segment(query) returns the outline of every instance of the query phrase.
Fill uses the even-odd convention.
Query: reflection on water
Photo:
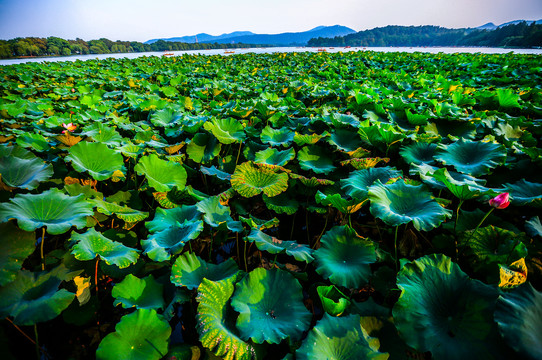
[[[449,53],[473,53],[496,54],[514,53],[519,54],[533,54],[542,55],[542,49],[512,49],[477,47],[353,47],[349,48],[339,47],[318,48],[312,47],[272,47],[266,48],[231,49],[227,50],[221,49],[180,51],[171,51],[167,53],[176,56],[187,54],[221,55],[228,56],[237,54],[256,53],[297,52],[318,52],[319,48],[331,53],[353,51],[403,52]],[[8,65],[32,62],[50,62],[69,61],[114,58],[126,58],[131,59],[146,56],[162,56],[164,52],[142,52],[140,53],[95,54],[83,55],[75,55],[63,57],[57,57],[12,59],[0,60],[0,65]]]

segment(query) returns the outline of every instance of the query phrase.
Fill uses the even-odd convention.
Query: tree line
[[[242,48],[253,47],[262,45],[246,44],[229,44],[207,43],[198,43],[192,44],[180,42],[171,42],[160,40],[151,44],[147,44],[134,41],[114,41],[104,38],[87,41],[77,38],[74,40],[67,40],[53,36],[45,38],[33,37],[17,38],[6,40],[0,40],[0,58],[5,59],[10,58],[34,56],[62,56],[92,54],[127,53],[139,52],[192,50]]]
[[[339,36],[332,38],[314,38],[308,41],[308,46],[320,47],[325,46],[366,46],[375,47],[398,46],[464,46],[511,47],[529,48],[542,46],[542,25],[534,23],[522,22],[501,27],[491,30],[469,29],[451,29],[434,26],[389,26],[362,31],[344,36]]]

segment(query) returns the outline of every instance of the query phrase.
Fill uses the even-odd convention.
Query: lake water
[[[497,54],[513,53],[520,54],[533,54],[542,55],[542,49],[510,49],[496,48],[474,47],[353,47],[349,48],[341,47],[325,47],[326,52],[368,51],[389,52],[407,52],[411,53],[415,52],[438,53],[440,52],[449,54],[454,53],[474,53]],[[84,55],[75,55],[62,57],[58,57],[11,59],[0,60],[0,65],[9,65],[33,62],[49,62],[70,61],[95,59],[118,58],[127,58],[131,59],[146,56],[162,56],[164,52],[143,52],[139,53],[94,54]],[[237,54],[256,53],[297,52],[317,52],[319,48],[307,47],[272,47],[268,48],[233,49],[234,53],[225,54],[225,49],[177,51],[167,52],[179,56],[185,54],[222,55],[229,56]]]

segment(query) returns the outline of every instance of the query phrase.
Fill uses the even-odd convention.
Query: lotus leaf
[[[219,281],[238,274],[240,271],[234,260],[230,258],[219,264],[208,263],[193,253],[187,252],[177,258],[172,267],[171,275],[170,279],[173,284],[177,286],[185,286],[190,290],[198,288],[204,278],[213,281]]]
[[[501,333],[510,346],[528,358],[533,360],[542,358],[542,325],[539,320],[542,316],[542,293],[534,289],[532,285],[528,283],[500,296],[497,301],[494,317]]]
[[[274,211],[278,213],[286,213],[284,214],[292,215],[296,213],[299,207],[299,202],[297,201],[288,194],[288,192],[285,192],[273,197],[269,197],[263,194],[263,199],[266,205],[269,209]]]
[[[322,303],[323,308],[325,312],[333,316],[340,316],[349,307],[351,303],[349,299],[337,289],[334,285],[328,286],[317,286],[317,292]]]
[[[0,180],[10,187],[14,187],[32,190],[38,187],[39,183],[49,179],[53,174],[53,169],[51,165],[45,163],[40,159],[34,156],[22,158],[11,155],[3,156],[0,152]]]
[[[434,157],[437,146],[436,144],[423,142],[418,142],[405,146],[401,149],[400,154],[404,160],[408,164],[420,164],[424,163],[429,164],[434,164],[435,162]]]
[[[79,172],[87,172],[96,180],[102,181],[110,178],[115,171],[124,169],[122,155],[110,149],[103,143],[80,142],[69,149],[69,154],[66,158],[66,160],[71,162],[75,170]]]
[[[0,286],[3,286],[12,281],[16,278],[18,272],[21,268],[24,260],[35,250],[35,233],[21,230],[12,222],[8,222],[0,224],[0,234],[2,234],[0,241]]]
[[[173,187],[177,187],[180,190],[184,189],[186,182],[187,175],[186,171],[182,165],[174,162],[160,159],[156,154],[150,154],[152,155],[142,157],[134,168],[135,171],[140,175],[145,175],[149,185],[156,189],[158,191],[170,191]]]
[[[368,193],[371,204],[370,210],[373,215],[391,226],[396,226],[413,222],[414,227],[418,230],[428,231],[439,226],[447,217],[451,217],[452,214],[450,210],[445,209],[432,199],[431,194],[423,189],[423,185],[415,186],[406,184],[402,179],[392,184],[383,185],[378,179],[375,184],[370,187]]]
[[[176,208],[171,209],[167,209],[157,208],[155,214],[154,220],[145,223],[145,225],[149,231],[154,233],[165,230],[180,223],[189,222],[193,222],[201,219],[202,213],[194,206],[183,205],[183,206]]]
[[[489,190],[485,191],[481,190],[484,189],[477,183],[473,181],[469,180],[458,181],[451,176],[447,169],[442,168],[434,172],[431,176],[440,182],[443,183],[454,196],[461,200],[468,200],[479,196],[485,193],[489,192]]]
[[[236,284],[236,289],[231,301],[232,307],[240,313],[236,323],[242,339],[250,339],[259,344],[265,342],[276,344],[289,337],[293,340],[299,339],[310,324],[312,314],[304,307],[303,300],[302,287],[294,277],[287,272],[280,270],[266,270],[262,268],[257,268],[249,273],[246,277]]]
[[[500,107],[505,108],[515,108],[513,107],[521,108],[521,105],[517,102],[521,99],[519,94],[515,94],[513,90],[511,89],[497,89],[496,94],[497,92],[497,97],[499,104]]]
[[[439,144],[437,153],[434,158],[446,165],[450,165],[455,167],[457,171],[474,176],[484,175],[489,173],[494,168],[504,163],[506,156],[506,151],[503,145],[496,143],[477,141],[466,140],[462,138],[459,140],[449,145]]]
[[[47,228],[47,233],[55,235],[64,233],[74,226],[79,229],[86,227],[86,216],[93,215],[92,207],[84,198],[82,194],[76,197],[67,196],[59,190],[54,188],[43,192],[39,194],[18,194],[8,203],[0,204],[0,222],[4,222],[12,218],[17,219],[18,226],[23,230],[28,231],[33,231],[44,226]]]
[[[16,142],[18,145],[24,148],[31,148],[39,152],[43,152],[49,150],[50,146],[47,140],[47,138],[42,135],[34,133],[25,133],[27,134],[22,134],[17,137]]]
[[[304,261],[308,263],[312,262],[314,260],[312,256],[313,250],[308,246],[292,241],[280,240],[264,233],[257,229],[252,229],[251,233],[245,239],[251,242],[254,242],[259,250],[268,252],[271,254],[287,253],[285,254],[292,256],[299,261]]]
[[[260,138],[262,142],[271,146],[278,146],[283,145],[281,146],[287,147],[291,144],[294,139],[294,133],[290,130],[286,128],[274,129],[270,126],[266,126],[261,132]]]
[[[299,146],[316,144],[319,140],[328,136],[329,135],[328,131],[321,134],[304,134],[296,132],[295,133],[294,138],[294,142]]]
[[[542,237],[542,224],[540,220],[539,216],[535,216],[525,223],[525,228],[528,234],[534,236],[538,236]]]
[[[119,146],[123,140],[119,133],[115,129],[104,124],[99,122],[94,123],[94,124],[84,127],[82,134],[91,137],[95,141],[108,145],[115,146]]]
[[[381,183],[386,183],[388,180],[402,176],[402,171],[396,169],[391,167],[384,167],[380,168],[371,168],[354,171],[350,173],[347,179],[341,180],[341,187],[346,193],[348,195],[359,200],[363,200],[367,198],[369,188],[376,180],[380,180]]]
[[[307,337],[303,342],[301,346],[296,352],[296,359],[301,360],[325,360],[329,359],[344,360],[370,359],[379,360],[386,360],[390,356],[386,353],[380,353],[373,339],[369,337],[360,325],[360,315],[351,315],[343,317],[335,317],[331,316],[326,313],[323,317],[309,333]]]
[[[182,113],[178,112],[173,109],[169,108],[164,108],[153,113],[150,117],[150,121],[154,126],[159,127],[167,128],[168,127],[172,127],[181,123],[182,117]]]
[[[504,186],[506,190],[510,193],[511,198],[511,204],[520,206],[523,205],[528,205],[536,207],[542,207],[542,184],[538,183],[530,182],[524,179],[523,179],[513,184],[505,184]]]
[[[203,174],[207,175],[214,176],[221,180],[230,181],[231,179],[231,174],[218,169],[213,165],[210,168],[202,166],[201,165],[200,170]]]
[[[90,201],[95,204],[99,213],[106,215],[110,215],[115,214],[119,219],[123,220],[127,223],[132,224],[143,220],[147,218],[149,214],[148,212],[144,212],[127,207],[97,199],[95,199]]]
[[[163,285],[157,282],[152,275],[146,277],[141,279],[129,273],[121,282],[114,285],[111,295],[115,298],[113,305],[116,306],[120,305],[124,308],[136,307],[138,309],[163,309],[165,304],[162,294],[163,290]]]
[[[403,266],[397,277],[397,285],[402,291],[398,301],[393,308],[393,316],[399,333],[408,345],[419,351],[430,351],[435,358],[443,359],[490,358],[499,354],[496,325],[493,321],[494,305],[498,295],[497,289],[489,286],[477,280],[471,279],[449,258],[439,253],[425,256]]]
[[[218,196],[215,196],[202,200],[196,204],[197,209],[204,214],[204,221],[208,224],[213,227],[218,227],[222,224],[226,224],[227,228],[233,231],[238,232],[242,232],[243,230],[242,224],[238,221],[234,221],[231,216],[231,211],[229,207],[220,204],[220,200]]]
[[[231,181],[232,187],[241,195],[245,197],[252,197],[261,193],[262,192],[266,195],[272,197],[284,192],[288,186],[288,175],[283,172],[278,172],[272,169],[265,167],[259,167],[250,162],[246,162],[237,166],[232,176]]]
[[[391,160],[388,158],[372,157],[370,158],[354,158],[347,160],[341,161],[341,166],[351,165],[356,169],[358,170],[371,168],[375,167],[378,163],[383,162],[387,163]]]
[[[13,317],[13,322],[20,325],[31,325],[42,322],[48,321],[58,316],[61,312],[67,308],[74,299],[76,295],[64,289],[58,290],[59,285],[65,280],[68,273],[67,269],[62,265],[48,272],[34,273],[24,270],[18,272],[15,280],[0,288],[0,316],[4,317],[9,316]]]
[[[113,360],[123,359],[136,360],[141,359],[154,360],[158,360],[164,357],[168,351],[168,341],[171,333],[171,329],[167,321],[153,309],[138,309],[130,314],[123,316],[120,321],[115,327],[115,331],[105,336],[100,343],[96,353],[96,358],[100,360]]]
[[[71,251],[75,258],[82,261],[88,260],[92,260],[99,256],[103,260],[109,265],[113,264],[122,269],[136,263],[139,256],[138,251],[126,246],[119,242],[115,242],[98,232],[93,228],[82,234],[72,232],[71,239],[76,242]]]
[[[352,214],[358,211],[365,203],[367,199],[359,200],[355,198],[348,200],[343,198],[341,194],[332,190],[328,189],[325,194],[319,190],[316,194],[315,197],[317,203],[327,206],[332,206],[341,212],[345,214]]]
[[[290,178],[298,180],[305,186],[310,187],[315,187],[320,186],[333,185],[334,181],[326,179],[321,179],[314,177],[308,178],[304,176],[297,174],[291,173],[289,174]]]
[[[306,170],[311,170],[318,174],[322,173],[327,175],[331,172],[336,168],[333,164],[333,160],[329,155],[330,152],[323,147],[316,145],[309,146],[305,146],[299,151],[297,156],[301,169]]]
[[[280,166],[285,166],[287,163],[295,158],[295,152],[293,148],[288,149],[283,151],[280,151],[274,148],[268,148],[268,149],[256,152],[254,161],[257,163]]]
[[[220,143],[225,144],[230,144],[236,142],[242,142],[246,137],[243,125],[238,121],[232,118],[215,118],[210,121],[204,123],[204,128],[211,133],[217,138]]]
[[[376,262],[377,259],[374,242],[361,237],[351,228],[347,226],[335,226],[324,234],[320,240],[321,247],[313,253],[317,263],[316,271],[325,278],[330,280],[334,284],[350,288],[358,288],[367,283],[371,273],[370,264]]]
[[[141,243],[145,253],[153,260],[159,262],[169,260],[172,256],[181,252],[185,244],[189,241],[197,238],[203,229],[203,221],[199,220],[192,221],[185,221],[182,223],[179,222],[150,236],[147,240],[142,240]]]
[[[330,136],[327,141],[331,145],[335,146],[339,150],[343,152],[352,152],[361,147],[361,140],[358,134],[352,130],[339,128],[332,132],[331,132]]]
[[[213,159],[220,153],[221,147],[221,143],[218,142],[217,138],[210,134],[196,133],[187,147],[186,152],[190,159],[191,159],[197,163],[206,163]]]
[[[251,360],[256,359],[256,352],[252,345],[243,341],[238,335],[234,325],[229,320],[229,315],[233,312],[230,308],[228,303],[234,291],[234,285],[237,280],[237,276],[232,276],[220,281],[212,281],[204,278],[199,286],[196,300],[198,301],[198,312],[196,316],[198,333],[199,333],[201,342],[204,347],[210,350],[217,356],[230,360]]]
[[[499,264],[499,269],[500,277],[499,288],[509,290],[518,286],[525,283],[527,280],[528,269],[525,262],[525,258],[522,258],[508,265]]]
[[[346,126],[357,128],[360,126],[360,122],[358,117],[354,115],[342,114],[338,113],[334,113],[330,115],[332,116],[324,116],[324,120],[331,122],[332,125],[338,128]]]

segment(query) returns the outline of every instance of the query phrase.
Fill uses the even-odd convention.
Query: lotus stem
[[[98,295],[98,271],[99,261],[100,257],[98,255],[96,259],[95,272],[95,283],[96,295]]]
[[[7,317],[4,319],[6,320],[10,323],[27,339],[39,349],[37,350],[43,352],[48,358],[48,355],[46,351],[43,348],[39,347],[38,343],[28,335],[17,325],[10,319]],[[35,328],[35,333],[36,339],[37,341],[37,336],[36,331],[37,331]],[[39,352],[38,354],[38,360],[39,358]]]
[[[496,208],[492,207],[486,214],[479,223],[476,227],[474,231],[473,231],[465,242],[465,243],[462,247],[460,254],[462,253],[467,246],[471,239],[477,231],[482,224],[493,211]]]
[[[394,246],[395,256],[395,260],[396,270],[398,273],[399,269],[399,264],[398,253],[398,249],[397,242],[399,225],[397,225],[395,229]]]
[[[465,200],[460,200],[460,201],[456,210],[456,216],[454,226],[454,247],[455,257],[457,261],[458,256],[458,252],[457,235],[457,230],[456,230],[458,222],[459,214],[460,209],[464,201]]]
[[[243,142],[241,140],[239,146],[239,147],[236,159],[236,163],[235,163],[237,166],[239,159],[240,155]]]
[[[41,264],[41,268],[43,272],[45,269],[44,250],[45,232],[45,227],[43,227],[42,230],[42,235],[40,247]]]
[[[245,271],[248,272],[247,257],[246,252],[247,254],[247,242],[245,239],[244,250],[244,259],[245,267]]]
[[[37,359],[40,360],[40,348],[38,339],[38,335],[37,324],[34,324],[35,343],[35,344]]]
[[[328,220],[329,216],[329,212],[326,213],[326,218],[324,226],[320,234],[315,242],[312,246],[313,249],[319,241],[320,239],[323,235],[327,227]]]

